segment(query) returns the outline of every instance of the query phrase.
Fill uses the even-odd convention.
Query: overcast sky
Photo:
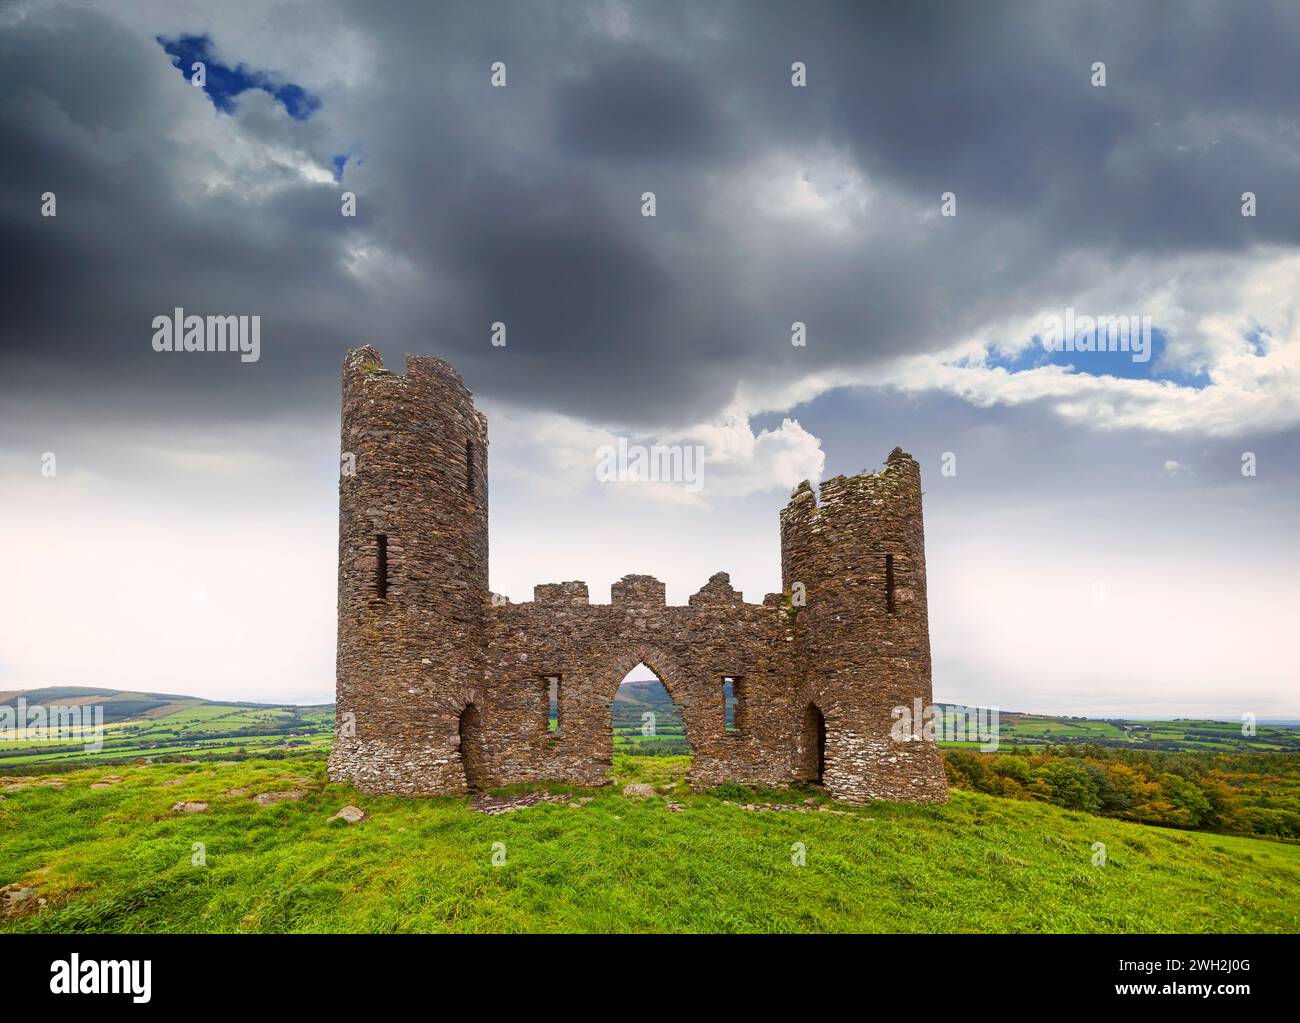
[[[1084,715],[1300,715],[1300,449],[1300,9],[1293,5],[721,3],[142,3],[0,5],[0,538],[0,688],[100,685],[271,701],[329,701],[333,690],[340,361],[348,348],[370,342],[399,371],[405,352],[440,354],[458,367],[490,420],[491,587],[521,601],[538,582],[585,578],[599,601],[623,573],[657,574],[677,604],[722,569],[752,602],[780,587],[777,513],[798,480],[876,468],[898,444],[923,468],[935,696],[941,700]],[[154,352],[152,319],[174,310],[261,316],[261,356]],[[618,440],[704,446],[704,487],[596,480],[596,450]],[[1066,312],[1151,317],[1153,356],[1045,350],[1044,323]],[[206,87],[191,84],[194,59],[206,64]],[[508,325],[506,346],[490,344],[495,321]],[[356,195],[356,217],[341,215],[342,192]]]

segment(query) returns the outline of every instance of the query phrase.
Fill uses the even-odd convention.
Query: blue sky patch
[[[1189,372],[1168,367],[1164,362],[1168,339],[1159,328],[1151,328],[1149,360],[1136,362],[1132,351],[1049,351],[1041,337],[1036,336],[1033,343],[1013,355],[1002,355],[990,349],[986,363],[991,367],[999,367],[1013,373],[1050,365],[1072,366],[1074,371],[1094,376],[1108,376],[1125,379],[1169,380],[1182,386],[1201,388],[1208,386],[1211,381],[1204,369]]]
[[[213,55],[211,37],[205,35],[182,35],[172,40],[157,35],[156,40],[169,56],[187,82],[191,81],[192,66],[196,61],[205,64],[205,82],[203,89],[217,110],[227,114],[234,113],[236,96],[251,89],[264,91],[276,99],[295,120],[305,121],[322,106],[320,99],[296,84],[279,80],[276,73],[251,69],[241,62],[233,68],[223,63]]]
[[[1246,334],[1244,338],[1254,355],[1258,357],[1262,357],[1268,354],[1271,337],[1270,333],[1262,326],[1255,324]]]

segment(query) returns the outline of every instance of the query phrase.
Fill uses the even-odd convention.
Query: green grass
[[[617,780],[648,780],[670,791],[687,809],[670,813],[664,799],[630,800],[610,786],[579,808],[550,803],[496,817],[473,813],[465,799],[373,797],[327,782],[319,755],[233,764],[129,766],[59,774],[67,789],[36,787],[6,794],[0,805],[0,883],[36,884],[49,907],[0,924],[4,930],[64,932],[735,931],[1017,931],[1183,932],[1296,931],[1300,925],[1300,846],[1147,827],[957,790],[946,807],[877,803],[836,813],[747,812],[705,792],[687,796],[679,781],[686,758],[618,757]],[[273,790],[306,787],[307,798],[263,808],[228,789]],[[210,813],[182,816],[169,810],[174,801],[200,799],[210,802]],[[349,802],[372,814],[358,825],[328,819]],[[802,803],[804,793],[769,793],[745,798]],[[106,772],[126,776],[112,788],[90,789]],[[1108,865],[1092,866],[1094,842],[1107,844]],[[194,842],[205,846],[207,866],[191,865]],[[795,842],[806,847],[806,866],[791,863]],[[505,865],[493,866],[493,843],[504,843]]]

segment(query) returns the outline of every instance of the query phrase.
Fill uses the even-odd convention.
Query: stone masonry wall
[[[933,801],[947,798],[942,766],[933,742],[899,742],[890,736],[891,708],[930,702],[929,650],[919,472],[916,462],[896,449],[883,473],[830,480],[823,485],[821,507],[807,482],[799,486],[781,517],[783,594],[769,594],[762,604],[745,604],[725,573],[717,573],[683,606],[667,606],[662,581],[632,574],[612,584],[610,604],[591,604],[585,582],[538,584],[529,603],[492,601],[487,580],[487,425],[455,370],[440,359],[408,357],[406,374],[389,373],[369,346],[350,353],[343,368],[342,452],[356,456],[356,472],[340,481],[338,728],[329,774],[369,792],[435,795],[546,779],[587,786],[605,785],[612,759],[611,703],[624,676],[641,661],[653,670],[681,709],[693,757],[689,780],[699,787],[730,781],[783,787],[797,781],[822,782],[833,797],[850,801],[883,798]],[[737,729],[726,731],[723,682],[738,678]],[[548,677],[559,678],[559,730],[548,731]],[[804,607],[789,603],[794,582],[808,595]],[[380,537],[386,537],[386,573],[381,564]]]

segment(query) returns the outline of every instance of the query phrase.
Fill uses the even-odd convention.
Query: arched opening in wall
[[[825,772],[826,726],[824,715],[816,704],[810,702],[806,707],[801,729],[800,750],[802,761],[800,767],[800,776],[804,781],[814,784],[822,784]]]
[[[474,703],[466,704],[459,717],[459,751],[467,788],[476,790],[484,788],[481,717],[480,713]]]
[[[616,692],[611,708],[614,754],[637,758],[655,758],[630,763],[627,768],[638,777],[666,772],[684,774],[689,762],[692,750],[686,738],[682,708],[674,703],[665,686],[651,668],[640,662],[625,677]],[[670,761],[659,758],[679,758]]]

